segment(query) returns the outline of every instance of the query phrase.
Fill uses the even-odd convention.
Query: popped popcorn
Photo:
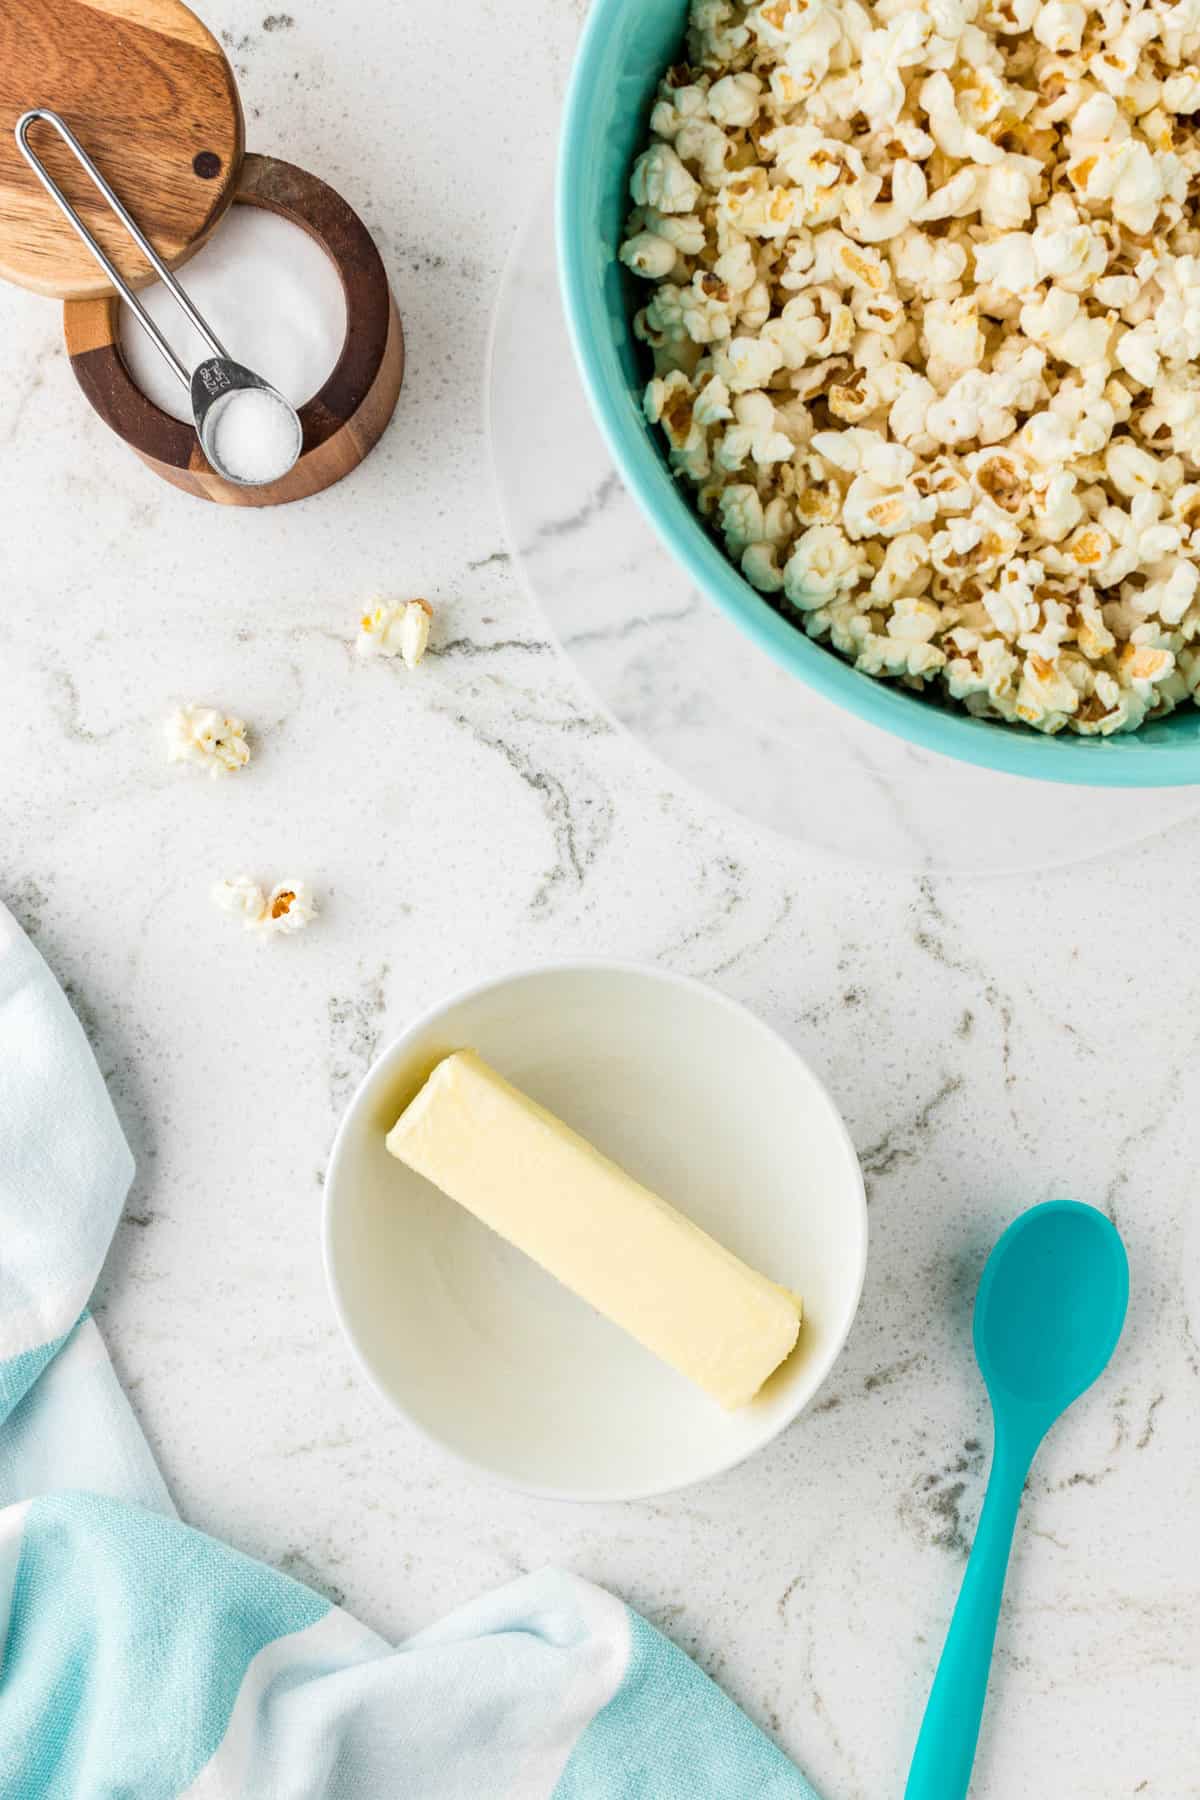
[[[939,693],[979,717],[1104,737],[1200,699],[1200,99],[1200,0],[864,0],[692,0],[686,57],[663,77],[629,187],[633,204],[619,256],[643,293],[633,327],[654,365],[643,402],[673,470],[748,582],[803,629],[868,673]]]
[[[1046,0],[1033,20],[1033,34],[1044,48],[1060,53],[1075,54],[1080,50],[1087,16],[1085,8],[1074,0]]]
[[[632,196],[638,204],[652,206],[664,214],[692,213],[702,190],[674,150],[664,141],[651,146],[636,162],[630,186]]]
[[[207,705],[192,703],[178,709],[165,724],[168,762],[187,761],[206,769],[211,778],[236,772],[250,763],[251,750],[246,738],[246,726],[242,720],[222,714],[219,709]]]
[[[774,406],[768,394],[757,392],[738,396],[732,405],[736,423],[729,425],[716,446],[713,460],[717,468],[729,471],[740,471],[750,458],[760,468],[791,460],[794,450],[791,438],[776,429]]]
[[[722,77],[713,83],[707,92],[706,102],[708,114],[715,123],[726,128],[735,129],[752,125],[758,116],[761,103],[762,85],[757,76],[748,71]]]
[[[659,280],[673,272],[677,262],[677,252],[673,245],[664,237],[644,229],[634,234],[622,244],[620,254],[622,262],[635,273],[649,280]]]
[[[266,898],[262,888],[247,875],[241,875],[216,883],[211,891],[212,900],[219,909],[241,919],[245,929],[253,929],[261,922],[266,910]]]
[[[812,610],[857,587],[871,566],[859,547],[851,543],[844,532],[836,525],[812,526],[797,539],[784,571],[784,589],[789,600],[801,611]]]
[[[390,657],[399,656],[407,668],[414,669],[422,659],[428,646],[432,617],[432,607],[424,598],[398,602],[380,602],[368,613],[362,616],[355,647],[358,654],[364,657],[379,655]]]
[[[212,900],[219,909],[241,920],[244,928],[262,937],[292,934],[305,928],[316,916],[318,910],[310,888],[302,881],[288,881],[277,884],[268,894],[250,877],[244,874],[216,883],[211,891]]]
[[[285,881],[276,885],[267,897],[261,928],[271,934],[292,934],[306,928],[316,915],[317,908],[310,889],[302,881]]]

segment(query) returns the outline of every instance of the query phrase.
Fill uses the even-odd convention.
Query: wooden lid
[[[243,152],[243,120],[233,73],[217,41],[180,0],[0,0],[0,278],[60,299],[100,296],[112,291],[103,273],[26,165],[13,138],[16,120],[30,107],[46,107],[62,115],[168,265],[178,266],[204,241],[226,209],[236,189]],[[32,146],[131,285],[142,286],[154,278],[151,270],[54,130],[36,124],[29,137]]]

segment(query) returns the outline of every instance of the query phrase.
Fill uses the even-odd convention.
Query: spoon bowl
[[[296,408],[277,389],[254,372],[225,355],[208,357],[195,368],[190,378],[190,394],[196,431],[207,461],[223,479],[242,486],[258,486],[281,478],[296,464],[303,446],[303,429]],[[245,395],[256,395],[256,424],[250,425],[249,439],[230,438],[228,428],[233,412]]]
[[[1094,1382],[1113,1355],[1124,1322],[1129,1292],[1128,1262],[1121,1238],[1109,1219],[1094,1208],[1069,1201],[1054,1201],[1025,1212],[1004,1232],[991,1253],[978,1290],[974,1318],[974,1349],[999,1425],[1001,1418],[1027,1432],[1036,1428],[1038,1442],[1058,1416]]]
[[[905,1792],[905,1800],[965,1800],[970,1782],[1008,1562],[1027,1473],[1041,1440],[1055,1421],[1100,1375],[1116,1346],[1125,1320],[1129,1290],[1128,1257],[1114,1224],[1096,1209],[1069,1201],[1054,1201],[1031,1209],[1011,1224],[995,1245],[980,1282],[974,1316],[974,1346],[994,1412],[993,1466],[975,1540],[922,1724]]]

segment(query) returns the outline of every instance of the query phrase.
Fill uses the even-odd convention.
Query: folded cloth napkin
[[[523,1578],[394,1648],[306,1587],[180,1523],[85,1306],[132,1178],[132,1161],[84,1034],[42,959],[0,905],[0,1800],[536,1800],[817,1800],[795,1768],[681,1652],[610,1594],[552,1569]]]

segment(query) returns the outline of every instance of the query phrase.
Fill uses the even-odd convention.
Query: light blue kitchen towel
[[[817,1800],[795,1768],[684,1655],[610,1594],[552,1569],[519,1580],[394,1648],[306,1587],[180,1523],[85,1306],[132,1179],[132,1162],[98,1069],[70,1007],[38,953],[0,906],[0,1800],[552,1800]]]

